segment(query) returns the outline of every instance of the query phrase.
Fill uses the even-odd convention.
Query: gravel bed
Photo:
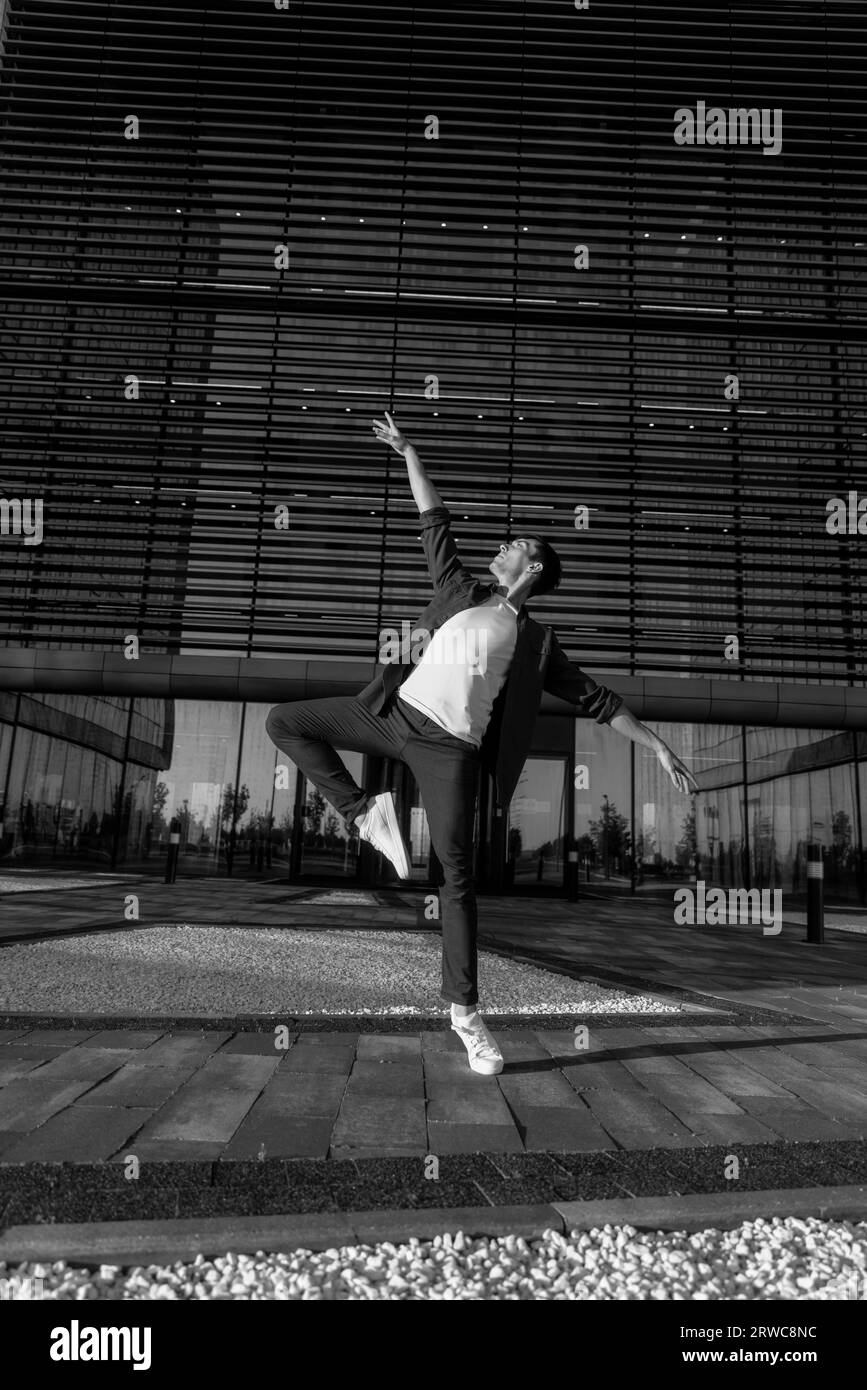
[[[399,1300],[561,1301],[566,1300],[837,1300],[866,1297],[867,1223],[775,1218],[744,1223],[736,1229],[721,1232],[713,1228],[696,1233],[640,1232],[629,1226],[610,1226],[563,1236],[551,1230],[528,1242],[520,1236],[468,1239],[461,1233],[399,1244],[385,1243],[281,1254],[231,1255],[160,1267],[82,1269],[65,1264],[0,1266],[12,1298],[25,1299],[40,1294],[54,1300]]]
[[[440,935],[360,929],[314,931],[186,925],[132,929],[12,944],[4,948],[0,1009],[13,1012],[161,1014],[215,1016],[263,1013],[430,1016],[448,1012],[440,993]],[[628,990],[585,982],[479,950],[482,1008],[489,1013],[543,1014],[680,1013],[681,1005]]]
[[[90,876],[86,878],[74,877],[48,877],[36,875],[31,879],[13,878],[0,875],[0,893],[59,890],[68,888],[102,886],[102,881]]]

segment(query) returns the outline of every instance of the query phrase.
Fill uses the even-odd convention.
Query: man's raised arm
[[[386,411],[385,422],[374,420],[373,425],[375,435],[378,440],[389,445],[405,459],[411,491],[420,513],[443,505],[441,497],[427,475],[416,450],[395,425],[391,416]]]

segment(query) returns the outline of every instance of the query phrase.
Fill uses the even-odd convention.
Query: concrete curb
[[[729,1229],[746,1221],[773,1216],[867,1221],[867,1185],[846,1186],[527,1205],[465,1207],[197,1219],[25,1225],[9,1228],[0,1240],[0,1260],[8,1264],[63,1261],[80,1265],[144,1266],[232,1253],[289,1252],[299,1249],[324,1250],[333,1247],[389,1241],[395,1243],[461,1231],[468,1237],[519,1235],[532,1240],[550,1229],[564,1234],[576,1229],[588,1230],[609,1224],[634,1226],[637,1230],[692,1231],[710,1227]]]

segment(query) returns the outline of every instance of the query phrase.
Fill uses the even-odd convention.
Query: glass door
[[[567,829],[565,817],[565,793],[570,761],[563,757],[529,757],[526,762],[508,809],[506,837],[506,890],[549,891],[563,892],[565,888],[565,865],[564,839]]]

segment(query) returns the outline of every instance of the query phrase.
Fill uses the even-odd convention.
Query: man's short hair
[[[534,578],[533,586],[530,592],[530,597],[536,597],[552,591],[559,586],[562,576],[562,568],[560,559],[553,547],[547,539],[538,535],[527,535],[526,538],[535,542],[538,550],[532,559],[542,561],[543,568]]]

